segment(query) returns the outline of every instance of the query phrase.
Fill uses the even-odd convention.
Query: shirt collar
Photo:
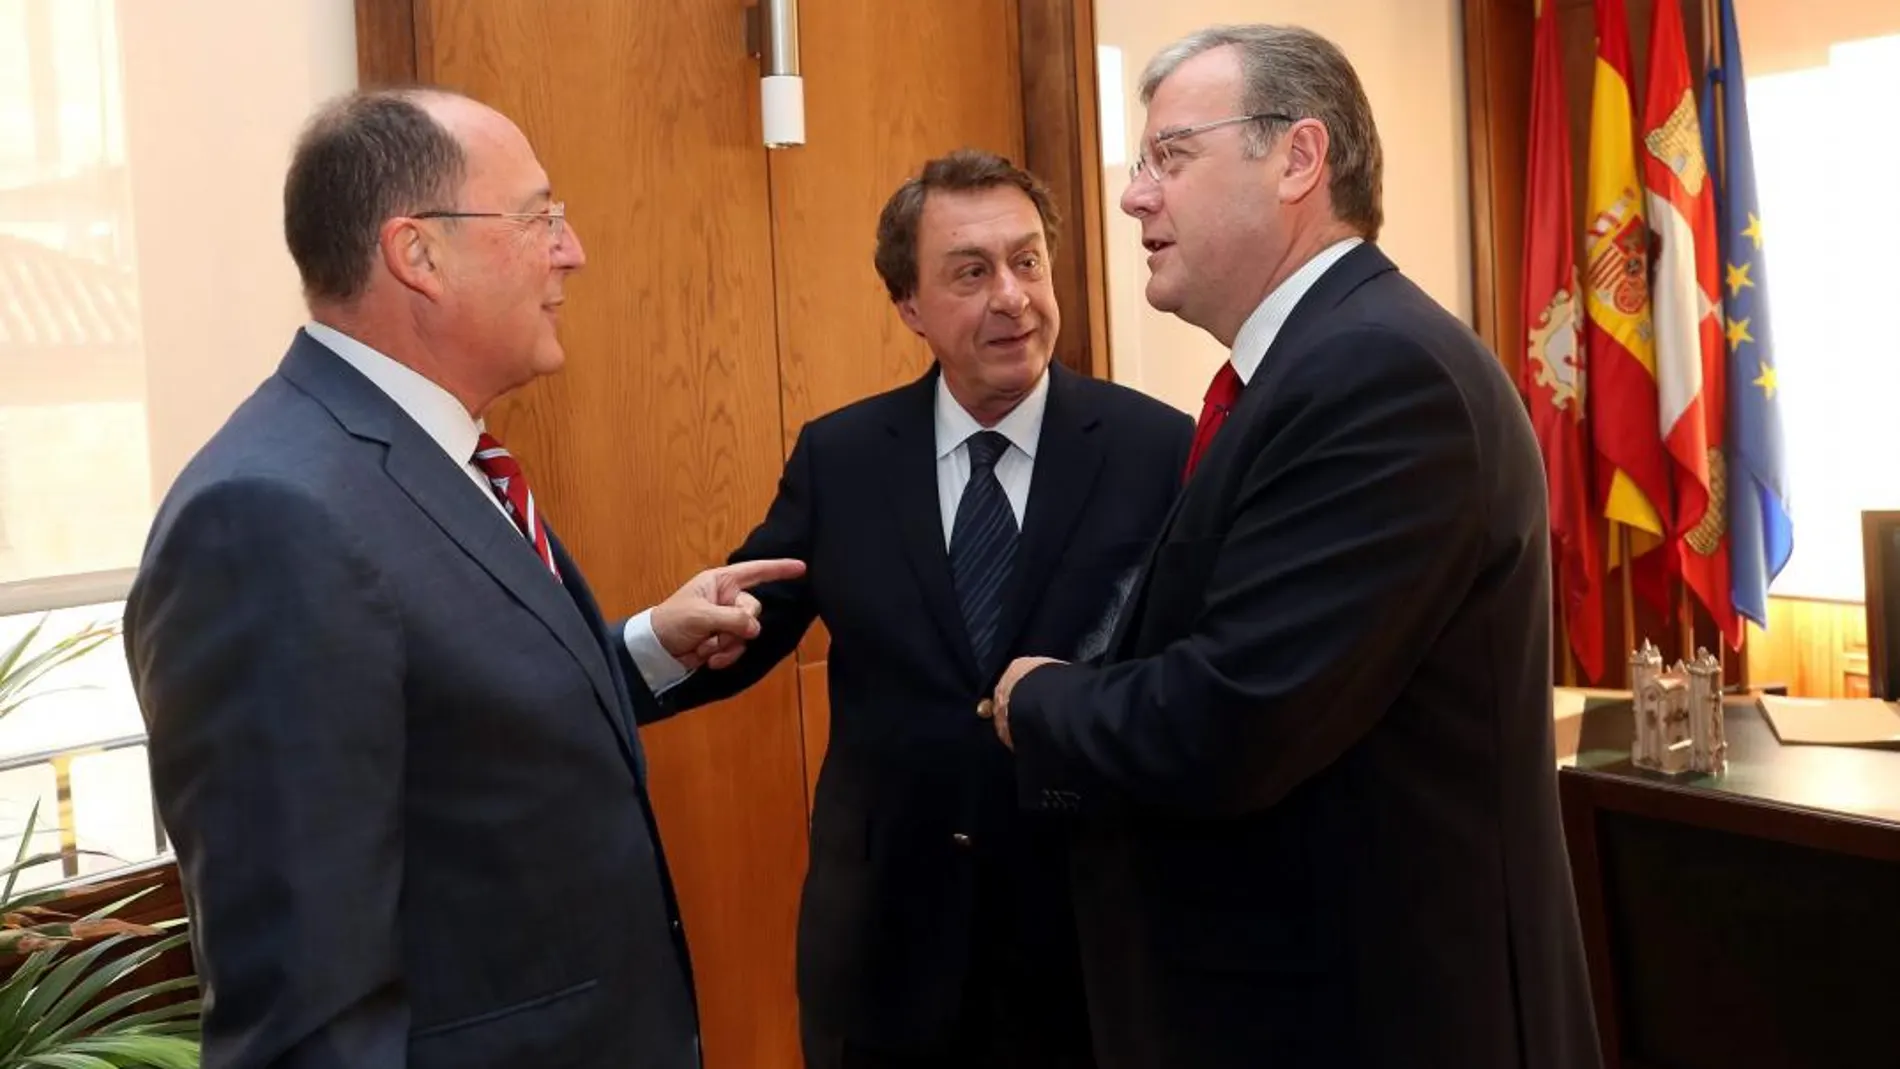
[[[1353,236],[1335,243],[1311,258],[1273,290],[1256,308],[1237,333],[1231,355],[1231,361],[1242,383],[1250,382],[1251,378],[1299,301],[1327,270],[1363,241],[1359,236]]]
[[[473,456],[483,427],[454,396],[441,386],[400,362],[337,330],[321,323],[309,322],[304,327],[305,332],[362,374],[386,394],[458,464],[468,464]]]
[[[1014,447],[1034,459],[1045,412],[1051,372],[1045,368],[1044,374],[1029,394],[992,429],[1004,435]],[[940,372],[937,377],[935,407],[936,456],[940,459],[945,458],[973,434],[985,429],[953,397]]]

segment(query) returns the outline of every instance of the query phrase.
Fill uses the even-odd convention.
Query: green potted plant
[[[153,889],[123,896],[96,910],[75,917],[55,907],[71,891],[61,888],[17,892],[20,874],[37,865],[62,859],[60,854],[29,854],[39,809],[36,802],[27,819],[14,859],[0,870],[0,1069],[197,1069],[199,1062],[197,981],[192,975],[146,983],[133,974],[186,942],[181,918],[143,925],[115,917]],[[0,649],[0,718],[45,692],[37,686],[50,671],[87,654],[118,636],[116,625],[91,625],[58,639],[36,654],[28,655],[48,621],[44,615],[16,643]],[[190,990],[195,996],[181,1001],[177,993]]]

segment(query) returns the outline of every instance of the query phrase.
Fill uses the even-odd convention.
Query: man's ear
[[[904,324],[921,338],[925,335],[917,308],[915,294],[894,304]]]
[[[1324,124],[1314,119],[1304,119],[1295,123],[1282,135],[1286,148],[1286,165],[1279,182],[1282,202],[1293,203],[1301,201],[1325,184],[1327,154],[1331,140]]]
[[[379,231],[379,252],[386,270],[401,284],[432,300],[439,298],[443,291],[443,281],[437,262],[438,250],[435,235],[413,219],[395,218],[385,222]]]

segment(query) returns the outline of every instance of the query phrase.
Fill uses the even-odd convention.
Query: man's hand
[[[709,569],[696,575],[671,596],[651,610],[650,620],[655,635],[668,653],[690,670],[703,666],[721,670],[742,656],[747,642],[758,635],[760,603],[747,590],[762,583],[794,579],[804,575],[806,564],[794,559],[771,559],[745,562]]]
[[[1066,663],[1055,659],[1044,657],[1026,657],[1015,659],[1007,668],[998,682],[992,704],[992,718],[996,732],[1006,747],[1014,749],[1008,719],[1010,695],[1017,684],[1032,671],[1045,665]]]

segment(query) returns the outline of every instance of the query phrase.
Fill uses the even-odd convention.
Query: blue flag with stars
[[[1769,323],[1763,247],[1742,64],[1732,0],[1719,0],[1720,53],[1710,70],[1702,127],[1712,142],[1706,159],[1721,161],[1717,205],[1723,267],[1727,366],[1727,492],[1733,605],[1737,612],[1765,628],[1769,585],[1788,562],[1794,542],[1785,469],[1776,364]]]

